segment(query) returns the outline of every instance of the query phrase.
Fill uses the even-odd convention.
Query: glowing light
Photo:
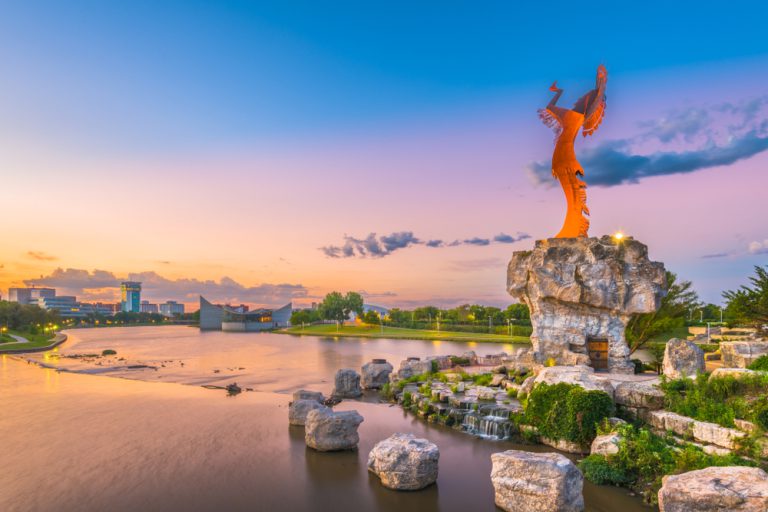
[[[620,241],[625,238],[625,234],[622,232],[621,231],[617,231],[617,232],[613,234],[613,238],[618,241]]]

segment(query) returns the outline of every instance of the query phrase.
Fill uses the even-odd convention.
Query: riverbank
[[[527,337],[480,333],[472,333],[448,331],[426,330],[370,325],[346,325],[338,327],[334,324],[320,324],[303,327],[299,326],[273,331],[280,334],[287,334],[303,336],[320,336],[366,338],[404,339],[419,340],[435,340],[465,342],[481,342],[515,344],[529,344],[531,340]]]
[[[8,334],[16,341],[0,344],[0,354],[16,354],[32,352],[41,352],[50,350],[62,344],[67,340],[67,336],[61,333],[57,333],[52,337],[45,335],[31,335],[13,332]]]

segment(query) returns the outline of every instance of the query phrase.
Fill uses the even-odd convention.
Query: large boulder
[[[596,390],[603,391],[613,398],[614,394],[614,390],[612,384],[607,380],[596,376],[593,368],[583,365],[578,365],[574,366],[555,366],[543,368],[536,377],[534,382],[534,386],[542,383],[546,383],[551,385],[563,382],[580,386],[586,390]]]
[[[363,421],[363,417],[356,411],[333,411],[328,407],[311,410],[307,415],[305,426],[305,441],[308,446],[319,451],[328,451],[351,450],[357,447],[359,440],[358,427]]]
[[[492,468],[491,477],[495,492],[495,504],[506,512],[580,512],[584,510],[583,490],[583,477],[577,467],[565,456],[555,453],[534,453],[523,451],[510,450],[492,455]]]
[[[362,387],[365,389],[380,389],[389,381],[389,377],[393,370],[393,366],[384,359],[373,359],[372,361],[363,365],[361,369],[362,381]]]
[[[705,370],[704,353],[695,343],[685,340],[674,338],[667,342],[664,354],[663,365],[663,373],[670,379],[675,379],[687,377],[694,377]]]
[[[352,369],[339,369],[335,376],[335,386],[332,395],[337,398],[356,398],[362,395],[360,384],[361,378],[359,374]]]
[[[377,443],[369,454],[368,469],[380,478],[382,485],[388,488],[398,490],[419,490],[432,484],[437,480],[438,472],[439,450],[437,446],[425,439],[416,438],[413,434],[396,433],[390,437]]]
[[[615,454],[619,452],[621,437],[618,433],[611,433],[597,436],[593,441],[590,452],[592,454],[597,454],[605,456]]]
[[[325,408],[327,407],[316,400],[310,399],[298,399],[300,400],[295,400],[289,404],[289,424],[302,426],[305,425],[307,417],[310,411],[317,409]]]
[[[293,401],[302,400],[314,400],[320,403],[325,403],[325,397],[321,392],[301,389],[293,393]]]
[[[397,374],[397,379],[406,379],[432,371],[431,361],[422,361],[418,358],[408,358],[408,359],[401,361]]]
[[[533,330],[531,340],[536,361],[542,365],[551,359],[558,365],[591,364],[588,342],[594,339],[607,341],[607,357],[596,353],[595,361],[606,362],[609,370],[616,373],[633,373],[633,366],[629,359],[630,353],[625,337],[625,328],[632,315],[652,312],[658,309],[666,287],[664,264],[649,261],[647,246],[628,237],[619,241],[607,236],[600,238],[553,238],[536,241],[533,250],[515,252],[508,266],[507,287],[509,294],[529,306]]]
[[[768,341],[735,341],[733,342],[720,342],[720,349],[722,357],[723,366],[727,368],[746,368],[755,360],[761,356],[768,354]]]
[[[676,475],[664,476],[663,484],[658,494],[659,508],[660,512],[768,512],[768,474],[761,469],[748,467],[711,467]]]

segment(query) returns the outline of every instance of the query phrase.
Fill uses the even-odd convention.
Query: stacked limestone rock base
[[[356,448],[359,442],[358,426],[363,422],[363,417],[355,411],[345,411],[337,412],[326,407],[312,410],[307,415],[305,426],[305,441],[307,446],[319,451],[330,451],[351,450]]]
[[[325,398],[321,392],[305,390],[300,390],[293,393],[293,401],[289,403],[289,424],[299,426],[305,425],[307,415],[311,410],[325,408],[324,404]]]
[[[491,477],[495,492],[495,504],[507,512],[580,512],[584,510],[583,490],[583,476],[575,465],[563,455],[554,453],[535,453],[513,450],[492,454],[492,468]]]
[[[533,330],[531,338],[536,361],[543,364],[551,358],[559,365],[590,364],[587,347],[587,339],[602,339],[608,342],[608,370],[617,373],[633,373],[633,367],[624,334],[626,325],[633,314],[653,312],[658,309],[666,287],[664,264],[648,260],[647,246],[632,239],[617,241],[606,235],[601,238],[554,238],[537,241],[533,250],[514,253],[508,267],[507,289],[511,296],[529,305]]]
[[[376,444],[369,455],[368,464],[368,470],[380,477],[382,485],[388,488],[398,490],[419,490],[432,484],[437,480],[438,472],[439,450],[437,446],[425,439],[420,439],[410,434],[398,433]]]
[[[768,512],[768,474],[761,469],[746,467],[710,467],[705,469],[664,477],[662,487],[658,495],[660,512]]]
[[[339,369],[335,376],[335,386],[331,396],[338,398],[356,398],[362,396],[362,391],[360,385],[361,378],[359,374],[352,369]]]

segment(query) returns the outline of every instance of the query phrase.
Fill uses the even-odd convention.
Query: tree
[[[337,321],[343,325],[343,322],[349,318],[349,314],[354,311],[358,316],[362,316],[363,312],[363,298],[359,293],[353,292],[348,292],[345,296],[338,292],[334,291],[326,295],[323,301],[318,308],[321,315],[324,319]]]
[[[692,288],[692,283],[688,281],[677,282],[677,277],[674,273],[666,271],[667,294],[661,301],[660,307],[656,312],[634,315],[630,320],[624,333],[629,344],[631,353],[633,353],[640,348],[653,337],[668,331],[675,327],[681,327],[685,325],[685,318],[688,311],[697,307],[699,303],[697,294]]]
[[[363,322],[367,324],[378,324],[381,322],[381,318],[378,312],[372,309],[367,312],[361,317]]]
[[[768,267],[755,266],[755,275],[749,278],[752,286],[745,285],[736,290],[723,292],[723,296],[727,302],[727,309],[728,315],[734,317],[738,323],[754,327],[762,334],[768,334]]]
[[[529,309],[527,305],[523,303],[517,303],[509,305],[504,313],[506,317],[511,320],[530,320],[530,313]]]

